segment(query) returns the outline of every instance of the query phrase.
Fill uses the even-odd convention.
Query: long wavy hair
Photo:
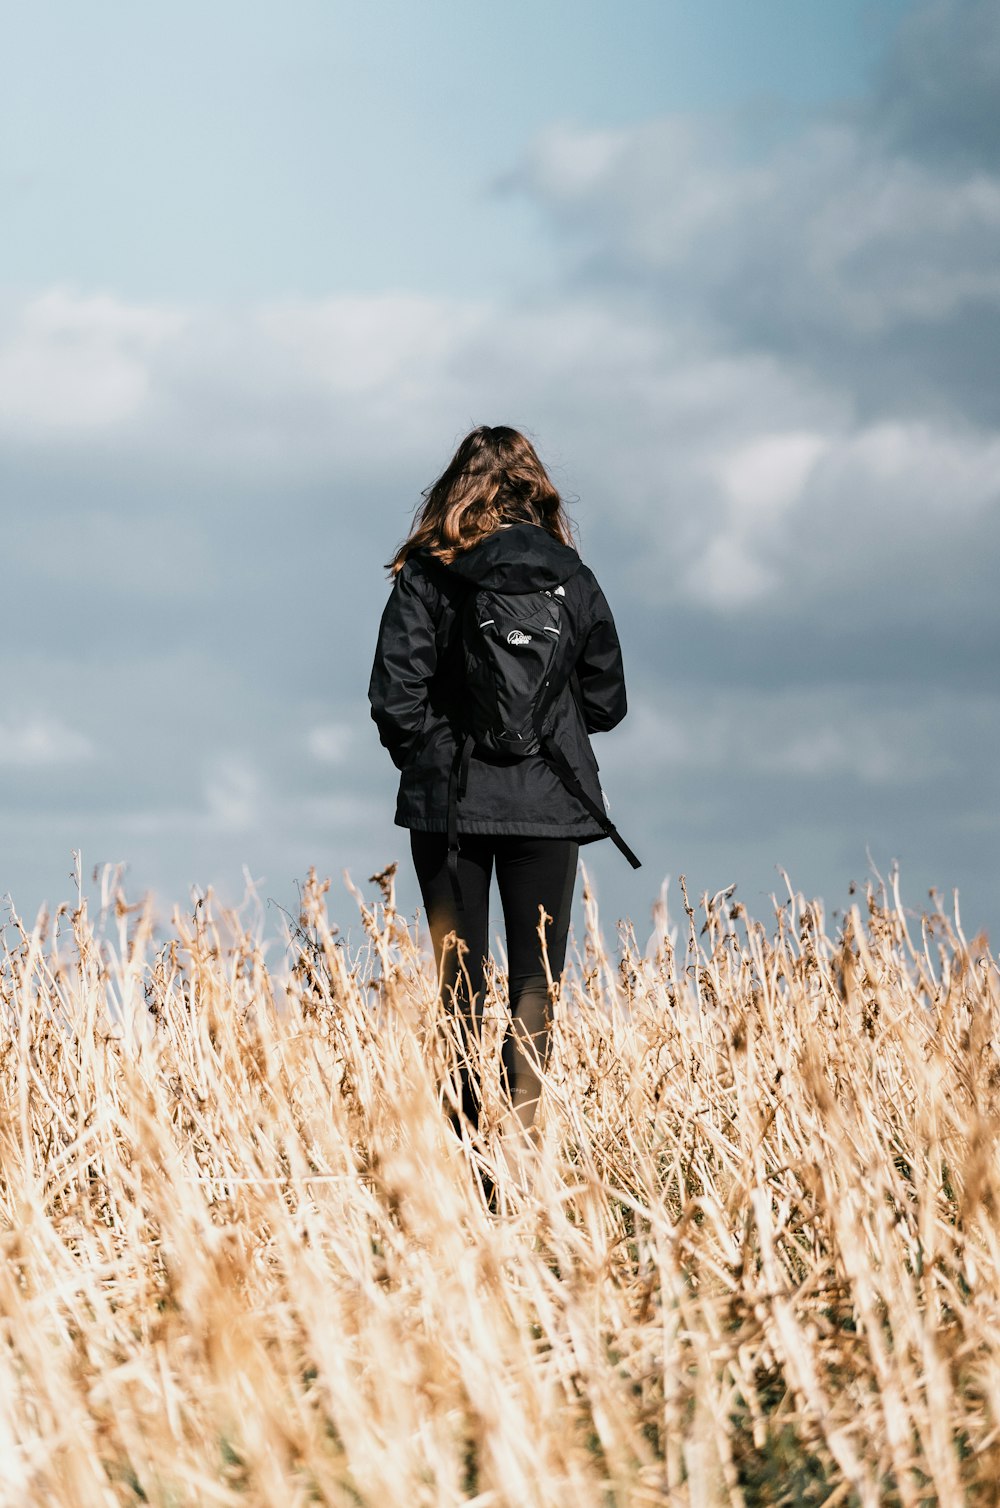
[[[424,491],[409,534],[386,569],[395,575],[414,551],[424,549],[445,564],[504,525],[520,522],[537,523],[563,544],[575,547],[563,502],[530,441],[519,430],[502,426],[479,426],[466,435],[440,477]]]

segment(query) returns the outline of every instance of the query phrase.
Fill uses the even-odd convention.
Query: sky
[[[392,825],[396,776],[368,717],[366,689],[390,558],[424,489],[473,423],[514,423],[531,434],[562,492],[619,624],[630,694],[629,719],[594,743],[615,819],[645,865],[635,874],[606,842],[584,850],[607,931],[629,916],[642,943],[662,883],[676,918],[680,872],[696,895],[731,885],[763,917],[786,882],[840,911],[854,885],[898,862],[909,907],[959,888],[964,926],[997,930],[1000,482],[1000,9],[984,0],[845,0],[836,6],[742,0],[509,3],[502,11],[474,0],[178,4],[44,3],[3,7],[0,103],[0,513],[5,549],[5,696],[0,704],[0,886],[23,916],[73,897],[72,868],[120,864],[131,896],[153,889],[162,916],[208,885],[235,901],[250,880],[278,917],[311,865],[332,877],[331,908],[347,927],[356,911],[346,888],[399,859],[401,905],[417,907],[404,832]]]

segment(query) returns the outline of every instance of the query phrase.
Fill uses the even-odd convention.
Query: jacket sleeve
[[[575,665],[581,708],[588,733],[610,730],[623,720],[628,710],[621,649],[611,610],[596,580],[592,580],[592,616],[583,646]]]
[[[396,767],[401,769],[415,746],[423,729],[428,702],[427,687],[437,665],[435,625],[427,604],[417,589],[412,570],[406,565],[397,576],[382,616],[369,689],[371,715],[377,725],[381,742],[387,749]]]

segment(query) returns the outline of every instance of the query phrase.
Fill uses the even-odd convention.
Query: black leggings
[[[549,998],[538,932],[540,904],[552,921],[546,928],[546,949],[552,978],[558,982],[563,969],[579,845],[572,839],[482,835],[462,835],[458,862],[463,908],[457,912],[447,864],[447,840],[445,834],[411,831],[411,851],[432,938],[436,963],[442,975],[442,996],[447,1004],[454,998],[469,1028],[478,1029],[485,986],[485,962],[488,955],[488,909],[491,874],[495,864],[505,924],[509,979],[509,998],[514,1030],[507,1033],[501,1050],[506,1087],[523,1122],[531,1123],[540,1088],[537,1072],[516,1039],[526,1036],[543,1064],[548,1048]],[[475,1126],[480,1102],[477,1088],[462,1071],[462,1109]],[[460,969],[456,949],[447,949],[442,966],[443,939],[453,929],[469,948]],[[464,974],[467,970],[473,999],[468,1001]]]

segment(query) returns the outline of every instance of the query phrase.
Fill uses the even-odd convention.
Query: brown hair
[[[561,542],[574,548],[569,521],[560,497],[530,441],[517,430],[503,425],[475,427],[461,442],[444,472],[424,493],[409,534],[387,568],[395,575],[414,551],[422,547],[445,564],[505,524],[527,521],[539,525]]]

